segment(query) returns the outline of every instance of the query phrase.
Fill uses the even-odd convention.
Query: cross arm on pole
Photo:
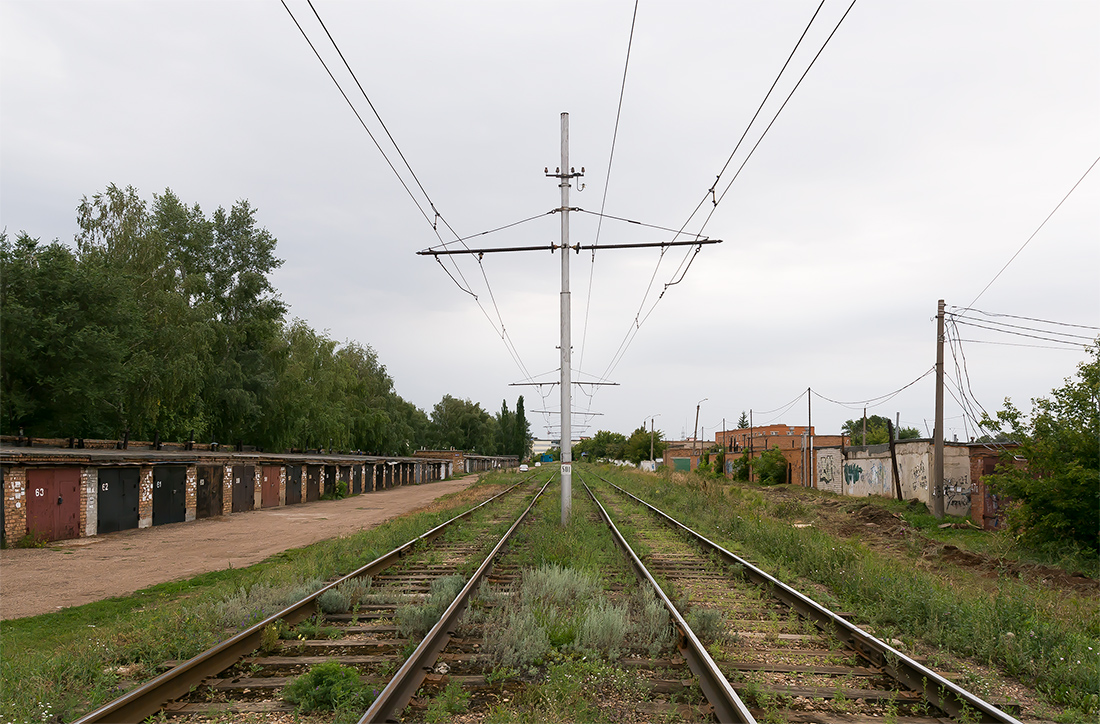
[[[480,255],[492,253],[522,252],[533,251],[549,251],[554,252],[563,247],[559,244],[551,243],[546,245],[533,246],[499,247],[468,249],[427,249],[416,252],[417,255],[434,256],[473,254]],[[707,239],[702,240],[659,242],[587,245],[577,244],[568,247],[578,253],[583,250],[599,250],[645,248],[661,248],[687,246],[698,246],[722,243],[721,239]]]

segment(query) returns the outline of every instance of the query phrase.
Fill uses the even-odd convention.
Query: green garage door
[[[691,468],[691,462],[690,458],[673,458],[674,470],[677,471],[690,472]]]

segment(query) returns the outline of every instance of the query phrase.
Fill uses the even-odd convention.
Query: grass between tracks
[[[829,608],[853,612],[859,621],[872,625],[880,638],[893,637],[909,643],[916,642],[993,665],[1037,691],[1053,709],[1042,714],[1066,722],[1095,722],[1100,709],[1100,615],[1095,598],[1069,594],[1009,576],[999,575],[993,583],[976,575],[948,576],[913,565],[913,561],[887,555],[813,527],[793,528],[785,500],[771,502],[754,485],[701,483],[697,477],[678,474],[650,475],[606,469],[601,474],[734,552],[754,560],[762,568],[799,588],[798,577],[826,586],[828,594],[814,597]]]
[[[226,627],[241,627],[259,621],[280,609],[295,588],[344,575],[417,536],[519,479],[512,475],[490,475],[464,491],[443,497],[424,512],[403,516],[366,531],[279,553],[256,565],[204,574],[187,580],[156,585],[128,595],[43,615],[0,622],[0,723],[69,721],[116,697],[154,674],[162,661],[187,659],[226,637]]]

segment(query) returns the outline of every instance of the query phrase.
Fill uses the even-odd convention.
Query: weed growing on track
[[[450,681],[444,689],[436,696],[431,699],[426,709],[426,719],[429,724],[439,724],[450,720],[453,715],[464,713],[469,707],[470,696],[457,681]]]
[[[372,584],[372,579],[368,576],[352,579],[344,582],[322,594],[317,600],[319,606],[324,613],[345,613],[350,612],[366,599],[370,592]]]
[[[319,710],[334,711],[338,714],[337,721],[356,721],[377,697],[377,692],[361,681],[358,671],[353,667],[345,666],[334,660],[312,666],[308,672],[296,678],[283,689],[282,696],[286,701],[297,705],[299,710],[306,713]]]
[[[1031,683],[1051,704],[1065,708],[1058,718],[1063,721],[1095,721],[1100,709],[1100,621],[1095,602],[1034,586],[1001,576],[992,594],[979,581],[951,580],[813,528],[795,528],[788,523],[770,519],[767,500],[751,487],[738,484],[713,486],[705,491],[688,476],[665,477],[609,471],[603,475],[732,550],[747,550],[780,579],[800,576],[827,586],[833,599],[822,603],[844,607],[877,628],[882,635],[922,640],[928,644],[999,666],[1005,673]]]
[[[280,553],[257,565],[204,574],[188,580],[157,585],[124,597],[119,597],[39,616],[0,622],[0,649],[7,654],[0,658],[0,708],[8,721],[39,721],[43,703],[51,704],[51,714],[65,721],[71,720],[122,694],[134,684],[123,681],[118,669],[138,664],[150,673],[164,661],[188,659],[224,637],[224,623],[213,614],[218,605],[262,585],[274,589],[291,587],[312,579],[324,581],[349,573],[470,507],[469,498],[500,486],[507,476],[486,477],[467,492],[443,498],[433,512],[403,516],[363,532]],[[253,618],[248,604],[237,609],[232,626]],[[465,501],[455,505],[455,497]]]
[[[399,607],[395,614],[395,621],[402,636],[410,638],[419,638],[427,634],[465,586],[466,581],[462,576],[452,575],[432,580],[427,601],[420,605],[413,604]]]

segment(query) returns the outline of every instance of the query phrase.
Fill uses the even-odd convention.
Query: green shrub
[[[361,681],[356,669],[342,665],[336,660],[315,665],[306,673],[298,677],[284,688],[282,696],[287,701],[297,705],[302,712],[309,712],[319,710],[335,710],[343,708],[355,708],[365,711],[378,695]]]
[[[788,464],[777,445],[763,452],[755,459],[751,461],[752,468],[756,473],[757,482],[763,485],[770,485],[783,484],[787,482],[787,474]]]
[[[438,724],[449,720],[452,715],[463,713],[469,708],[470,694],[462,689],[461,685],[456,681],[451,680],[447,685],[437,696],[432,698],[427,707],[426,718],[430,724]]]
[[[406,637],[422,637],[431,629],[465,586],[465,579],[458,575],[440,577],[432,581],[427,601],[420,605],[408,605],[398,608],[395,614],[395,619],[400,633]]]
[[[630,627],[626,606],[616,606],[606,601],[602,601],[588,607],[581,622],[577,639],[577,646],[583,650],[597,651],[610,659],[615,659],[624,647]]]
[[[371,577],[362,577],[346,581],[327,591],[317,598],[318,605],[324,613],[344,613],[349,612],[361,603],[370,592],[372,584]]]
[[[541,627],[530,609],[517,609],[510,607],[501,607],[502,614],[499,619],[488,623],[486,630],[483,653],[490,663],[498,667],[521,670],[534,663],[541,662],[551,649],[551,643],[546,631]]]

